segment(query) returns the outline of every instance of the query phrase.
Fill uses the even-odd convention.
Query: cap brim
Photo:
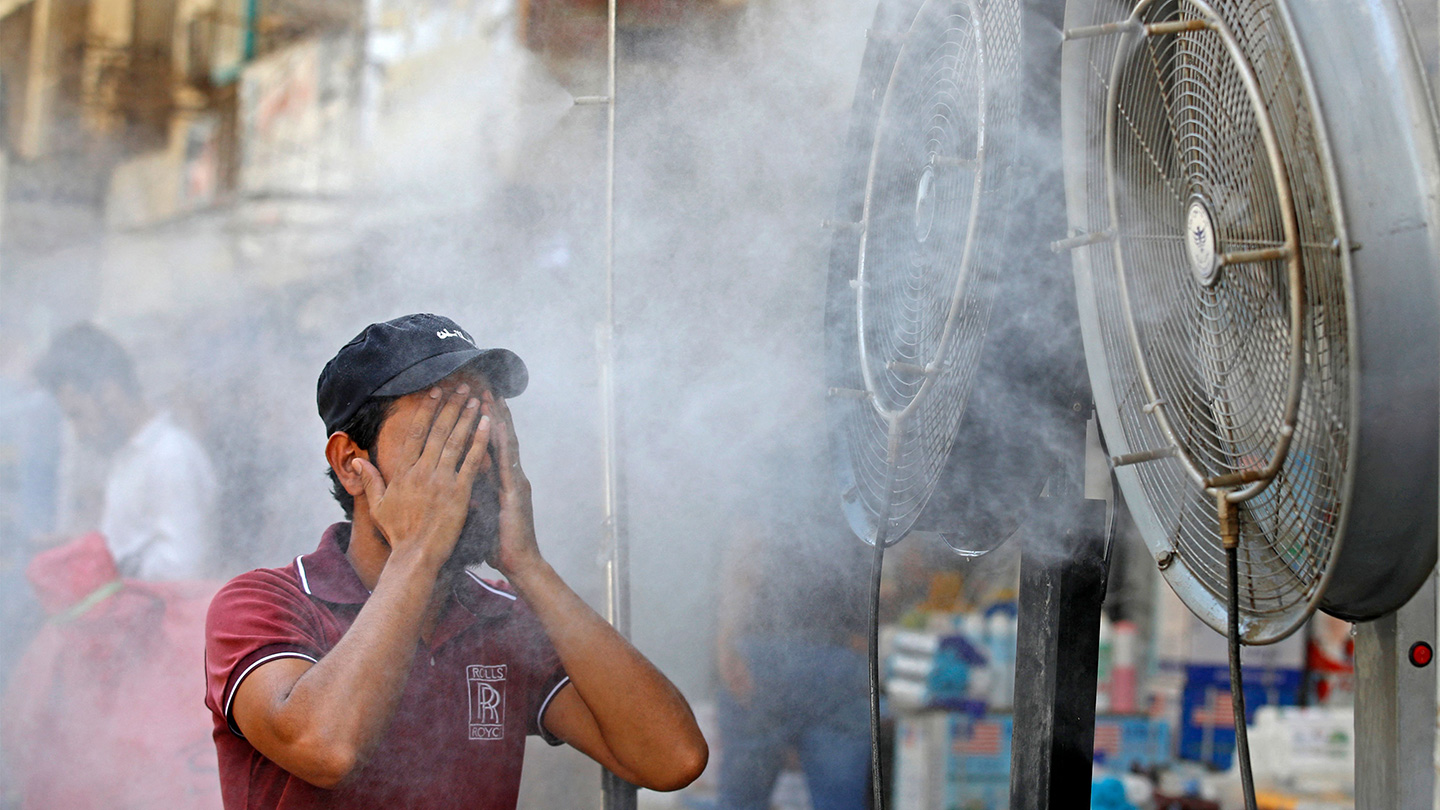
[[[474,365],[487,377],[494,392],[503,398],[512,398],[522,393],[528,385],[528,371],[523,361],[514,352],[500,348],[484,350],[468,349],[437,355],[418,362],[396,375],[373,392],[370,396],[402,396],[430,386],[468,365]]]

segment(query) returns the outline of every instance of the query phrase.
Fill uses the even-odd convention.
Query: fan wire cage
[[[1086,172],[1104,183],[1089,183],[1083,205],[1096,234],[1087,250],[1103,350],[1121,430],[1109,438],[1121,476],[1140,488],[1165,536],[1158,557],[1163,566],[1181,565],[1213,603],[1224,604],[1228,589],[1222,534],[1237,533],[1242,638],[1249,644],[1275,641],[1295,630],[1319,603],[1339,547],[1352,450],[1351,323],[1348,245],[1302,59],[1286,20],[1271,0],[1147,0],[1131,8],[1101,0],[1090,25],[1066,31],[1070,39],[1112,33],[1088,47]]]
[[[922,5],[900,38],[898,53],[883,91],[866,169],[858,244],[849,285],[854,314],[847,328],[853,358],[838,375],[832,373],[832,419],[849,483],[842,495],[856,533],[869,542],[895,543],[904,537],[926,506],[950,453],[971,389],[988,327],[1002,255],[1005,214],[1009,206],[1018,96],[1019,4],[1013,0],[931,0]]]

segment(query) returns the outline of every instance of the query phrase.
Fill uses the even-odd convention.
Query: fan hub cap
[[[1216,236],[1213,218],[1204,202],[1200,200],[1193,200],[1188,208],[1185,241],[1186,248],[1192,271],[1196,279],[1202,286],[1211,287],[1218,280],[1220,264],[1216,244]]]
[[[917,186],[915,209],[915,235],[918,242],[926,242],[933,225],[935,213],[934,186],[934,170],[933,165],[926,165]]]

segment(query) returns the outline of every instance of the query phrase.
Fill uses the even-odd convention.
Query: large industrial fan
[[[1019,11],[1013,0],[901,0],[880,3],[867,42],[842,170],[829,271],[826,323],[830,432],[842,506],[855,534],[873,545],[869,663],[873,805],[884,808],[880,750],[878,632],[880,576],[884,548],[902,539],[920,521],[947,468],[973,386],[993,308],[1015,151],[1015,117],[1018,104]],[[996,533],[944,533],[955,548],[979,554],[996,544]]]
[[[1354,621],[1374,619],[1402,607],[1422,584],[1436,563],[1437,422],[1440,418],[1440,229],[1435,196],[1440,164],[1429,96],[1400,5],[1390,0],[1319,0],[1294,9],[1284,0],[1068,0],[1062,75],[1064,150],[1070,237],[1086,357],[1098,411],[1127,504],[1166,581],[1197,615],[1237,643],[1273,643],[1294,631],[1317,608]]]
[[[1071,290],[1054,278],[1055,259],[1039,236],[1062,227],[1058,151],[1026,142],[1035,132],[1036,100],[1027,94],[1037,43],[1055,36],[1037,38],[1024,0],[882,0],[868,37],[842,170],[830,261],[826,327],[830,434],[841,505],[856,535],[873,545],[871,655],[872,733],[878,738],[872,768],[879,776],[875,611],[883,549],[915,531],[936,534],[963,557],[984,554],[1028,526],[1027,534],[1054,536],[1080,498],[1088,397]],[[1035,680],[1018,685],[1017,705],[1033,698],[1038,710],[1016,721],[1034,726],[1035,750],[1049,749],[1055,692]],[[1084,700],[1093,714],[1095,655],[1091,649]],[[1054,655],[1063,634],[1049,631],[1032,635]],[[1098,628],[1099,598],[1072,615],[1089,617]],[[1050,613],[1042,620],[1021,604],[1021,621],[1053,625]],[[1089,753],[1084,754],[1083,785],[1089,785]],[[882,808],[881,780],[876,778],[875,805]],[[1058,64],[1049,69],[1050,83],[1058,86]],[[1043,51],[1056,55],[1056,42],[1044,41]],[[1053,33],[1059,16],[1042,27]],[[1089,736],[1076,735],[1088,753]]]
[[[872,28],[852,118],[848,158],[843,172],[831,259],[827,321],[831,433],[844,509],[855,533],[869,542],[895,543],[913,529],[939,531],[958,551],[985,552],[1014,530],[1004,517],[963,532],[934,514],[947,512],[956,492],[988,482],[967,482],[951,461],[956,443],[984,443],[984,436],[961,436],[966,407],[1002,398],[1005,393],[976,387],[1006,253],[1004,244],[1013,203],[1020,25],[1019,4],[1013,0],[914,0],[881,5]],[[996,486],[992,503],[1011,505],[1013,491]],[[990,515],[1017,514],[1022,510],[994,508]],[[940,508],[926,510],[934,495]]]

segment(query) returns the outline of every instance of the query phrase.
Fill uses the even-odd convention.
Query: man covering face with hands
[[[321,373],[317,396],[335,494],[350,520],[327,528],[317,549],[280,568],[255,570],[231,580],[212,602],[207,629],[207,703],[213,714],[226,808],[515,808],[526,734],[571,744],[631,783],[658,790],[673,790],[692,782],[705,767],[708,751],[685,699],[659,671],[581,600],[545,561],[536,542],[531,497],[507,400],[523,391],[529,378],[522,360],[505,349],[480,350],[453,320],[421,313],[370,326],[340,350]],[[484,560],[504,574],[509,583],[487,582],[471,569]]]

